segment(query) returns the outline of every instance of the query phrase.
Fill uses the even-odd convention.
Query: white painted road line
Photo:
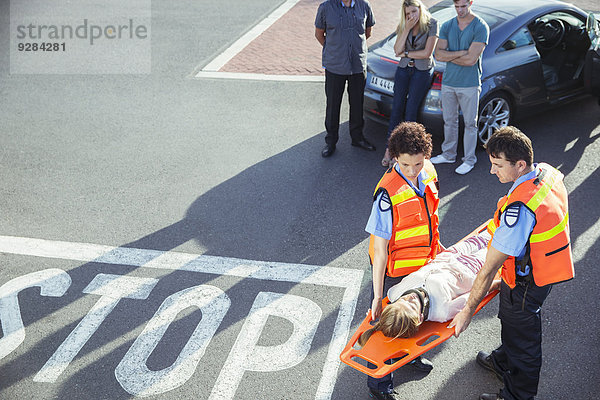
[[[195,78],[204,78],[227,79],[255,80],[270,81],[282,81],[305,82],[324,82],[326,78],[322,75],[272,75],[253,73],[224,72],[206,71],[200,71],[195,76]]]
[[[160,269],[189,271],[193,272],[224,275],[265,280],[271,280],[345,288],[324,364],[322,375],[314,399],[329,399],[334,388],[340,363],[339,355],[348,339],[350,326],[355,311],[363,274],[362,270],[298,264],[276,263],[174,252],[106,246],[86,243],[79,243],[7,236],[0,236],[0,252],[21,255],[102,263]],[[42,381],[50,381],[60,373],[49,370],[48,377],[43,374],[38,377]],[[62,359],[56,363],[57,368],[64,364]],[[299,353],[298,359],[302,358],[303,353]],[[15,325],[16,332],[20,327]]]
[[[235,399],[235,393],[245,371],[269,372],[290,368],[301,362],[309,352],[311,344],[322,315],[322,310],[318,305],[309,299],[288,294],[262,292],[257,297],[248,316],[245,321],[242,330],[245,334],[240,334],[237,339],[230,354],[221,370],[208,400]],[[273,346],[259,346],[258,342],[268,318],[274,315],[291,321],[294,327],[291,336],[284,344]]]
[[[250,43],[259,36],[278,20],[282,16],[290,10],[299,0],[288,0],[284,3],[258,24],[239,39],[202,69],[204,71],[218,71],[236,55],[240,52]]]

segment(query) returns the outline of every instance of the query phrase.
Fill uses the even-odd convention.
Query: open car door
[[[600,105],[600,24],[593,13],[589,13],[586,24],[586,29],[591,41],[591,45],[586,56],[584,71],[584,85],[587,91],[593,95],[598,97]]]

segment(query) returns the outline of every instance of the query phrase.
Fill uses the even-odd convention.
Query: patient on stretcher
[[[485,231],[452,246],[437,255],[435,259],[418,270],[408,275],[399,283],[389,289],[387,294],[390,304],[385,307],[379,319],[372,328],[364,332],[358,340],[358,345],[363,346],[375,331],[381,331],[386,337],[395,338],[405,338],[413,336],[417,331],[419,326],[424,320],[442,322],[451,320],[465,305],[477,274],[483,265],[487,251],[487,244],[490,239],[490,234]],[[500,282],[495,280],[491,290],[497,288]]]

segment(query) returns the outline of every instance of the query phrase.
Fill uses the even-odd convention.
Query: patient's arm
[[[444,320],[438,321],[436,322],[445,322],[451,320],[458,312],[464,308],[468,299],[469,293],[466,293],[460,296],[447,303],[447,313]]]
[[[446,319],[442,320],[434,319],[429,319],[438,322],[444,322],[448,321],[452,319],[463,309],[467,302],[470,292],[467,292],[449,302],[446,303]],[[501,280],[497,279],[499,280],[494,280],[490,288],[489,292],[499,289]]]
[[[454,318],[448,327],[455,327],[455,336],[458,337],[469,325],[476,308],[489,290],[495,275],[498,270],[509,256],[491,246],[488,250],[485,263],[481,270],[478,274],[476,278],[468,300],[465,306]]]

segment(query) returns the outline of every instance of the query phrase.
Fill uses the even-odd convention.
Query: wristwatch
[[[404,55],[407,59],[408,57],[409,50],[405,49]]]

